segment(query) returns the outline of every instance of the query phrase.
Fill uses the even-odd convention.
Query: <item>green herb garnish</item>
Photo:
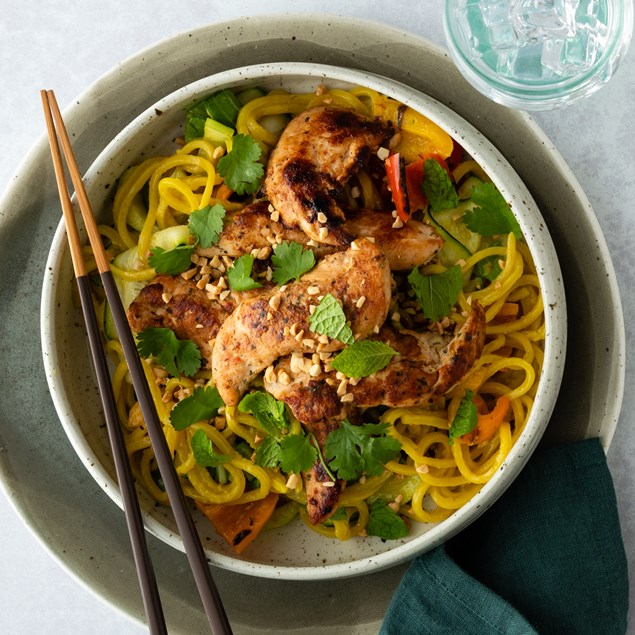
[[[455,439],[473,431],[478,422],[478,412],[475,404],[473,400],[474,394],[471,390],[466,390],[465,394],[460,403],[449,430],[449,445],[453,445]]]
[[[251,276],[252,269],[255,257],[245,254],[234,260],[233,266],[227,270],[227,278],[230,288],[237,291],[245,291],[262,287],[262,285],[254,280]]]
[[[215,416],[219,408],[225,405],[216,387],[210,387],[200,388],[194,390],[193,394],[177,403],[173,408],[170,414],[170,420],[173,427],[179,431],[198,421],[209,420]]]
[[[225,215],[225,209],[219,204],[212,206],[207,206],[191,213],[188,222],[188,227],[191,234],[196,237],[201,247],[207,248],[217,243],[219,239],[219,236],[223,229],[223,222]]]
[[[210,467],[215,468],[231,460],[229,456],[218,454],[214,451],[212,442],[207,436],[203,429],[198,429],[191,438],[191,446],[196,464],[202,467]]]
[[[267,434],[279,440],[282,436],[288,432],[289,426],[285,410],[285,404],[277,400],[269,393],[261,391],[257,391],[245,395],[238,405],[238,411],[243,412],[250,413],[255,417],[262,428]]]
[[[455,303],[462,288],[463,279],[460,266],[456,265],[440,274],[423,276],[416,266],[407,278],[416,295],[425,316],[432,321],[436,321],[448,315]]]
[[[191,261],[191,256],[195,249],[195,245],[181,245],[171,250],[167,251],[158,246],[154,247],[150,250],[151,254],[148,260],[148,264],[155,269],[158,274],[176,275],[185,271],[190,267]]]
[[[458,207],[459,199],[456,189],[449,175],[439,162],[433,159],[427,159],[424,163],[424,171],[425,177],[421,187],[433,211]]]
[[[330,362],[332,367],[336,370],[341,372],[348,377],[365,377],[371,375],[387,366],[393,356],[399,354],[395,350],[383,342],[368,340],[364,340],[355,342],[340,353]]]
[[[478,206],[464,213],[463,219],[468,228],[475,232],[485,236],[513,233],[517,239],[521,238],[522,234],[519,224],[505,199],[495,186],[490,183],[478,183],[472,190],[472,199]]]
[[[224,179],[226,185],[240,195],[255,193],[258,189],[264,173],[264,165],[258,161],[262,151],[257,142],[251,136],[239,134],[232,138],[232,148],[230,152],[219,160],[217,167],[220,174]]]
[[[139,333],[137,337],[137,349],[142,357],[155,357],[158,364],[164,368],[173,376],[177,377],[182,373],[187,376],[194,375],[199,369],[201,365],[201,359],[200,352],[195,343],[190,340],[179,340],[171,329],[165,328],[148,327]]]
[[[347,323],[346,317],[341,306],[335,298],[330,294],[326,294],[319,303],[309,319],[309,326],[310,330],[316,333],[325,335],[333,339],[337,339],[345,344],[351,344],[355,341],[351,330]]]
[[[402,538],[408,535],[409,531],[406,523],[402,517],[384,503],[380,501],[376,501],[371,505],[367,531],[368,535],[376,536],[385,540],[392,540]]]
[[[329,467],[340,479],[351,480],[357,479],[364,473],[371,476],[381,475],[385,463],[397,457],[401,449],[400,443],[395,439],[386,435],[389,424],[385,423],[375,424],[352,425],[347,420],[343,420],[339,428],[333,431],[328,435],[324,448],[325,458],[330,459]]]
[[[313,252],[309,249],[305,250],[300,243],[286,241],[275,246],[271,260],[274,267],[273,272],[273,280],[279,285],[283,285],[293,279],[299,280],[301,276],[315,266],[315,257]]]

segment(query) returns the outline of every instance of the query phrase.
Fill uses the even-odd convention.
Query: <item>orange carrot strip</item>
[[[498,429],[504,420],[510,408],[510,401],[508,397],[504,395],[497,399],[494,409],[490,412],[486,414],[478,414],[478,420],[476,428],[471,432],[461,437],[461,441],[469,445],[474,445],[490,439]]]
[[[504,323],[512,321],[518,318],[519,310],[520,308],[518,303],[514,302],[505,302],[502,306],[500,310],[496,315],[494,321],[497,323]]]
[[[271,516],[278,502],[279,494],[270,492],[264,499],[238,505],[216,504],[211,504],[196,502],[197,506],[207,518],[211,521],[219,535],[224,538],[236,553],[240,554],[258,535]]]
[[[231,189],[222,182],[218,187],[215,193],[215,198],[226,200],[230,197],[234,190]]]

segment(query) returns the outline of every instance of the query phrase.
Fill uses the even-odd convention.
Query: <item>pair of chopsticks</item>
[[[216,587],[175,469],[149,389],[133,336],[110,269],[108,260],[74,156],[68,134],[53,92],[41,90],[41,94],[55,172],[70,248],[71,256],[88,333],[90,347],[96,372],[119,483],[145,610],[151,635],[167,633],[167,631],[156,580],[147,547],[142,519],[132,473],[119,423],[109,372],[95,313],[72,204],[62,161],[61,146],[106,295],[159,468],[194,577],[213,634],[232,634],[231,628]]]

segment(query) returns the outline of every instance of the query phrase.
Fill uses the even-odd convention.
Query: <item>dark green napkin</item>
[[[380,635],[464,635],[555,633],[559,635],[608,635],[625,633],[628,604],[628,574],[612,479],[607,467],[605,455],[597,438],[566,445],[539,449],[507,491],[492,508],[465,530],[442,546],[415,559],[406,573],[391,602]]]

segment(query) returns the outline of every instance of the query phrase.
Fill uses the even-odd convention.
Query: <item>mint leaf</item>
[[[182,430],[186,428],[190,425],[199,421],[208,420],[215,416],[219,408],[225,405],[216,388],[217,387],[206,387],[204,388],[196,388],[192,395],[178,402],[173,408],[170,414],[170,421],[175,430]]]
[[[347,420],[343,420],[339,428],[329,433],[324,448],[325,457],[330,459],[329,468],[337,473],[338,478],[346,480],[353,480],[358,478],[364,473],[371,475],[380,475],[383,471],[383,464],[397,457],[401,449],[400,443],[395,439],[385,435],[390,424],[366,424],[359,426],[352,425]]]
[[[387,366],[393,356],[399,353],[386,344],[379,341],[364,340],[355,342],[340,353],[331,361],[331,366],[336,370],[341,372],[348,377],[365,377],[371,375]]]
[[[456,265],[440,274],[423,276],[416,266],[408,276],[408,280],[417,297],[425,316],[432,321],[436,321],[449,314],[457,299],[462,288],[463,280],[460,266]]]
[[[195,248],[195,245],[181,245],[171,250],[167,251],[158,246],[154,247],[150,250],[151,254],[148,260],[148,264],[155,269],[156,273],[161,274],[175,275],[184,272],[190,267],[191,261],[191,256]]]
[[[232,142],[232,150],[220,159],[217,166],[219,173],[224,179],[226,185],[240,195],[255,193],[258,189],[264,173],[264,166],[258,160],[261,155],[261,149],[257,142],[250,136],[240,134],[233,137]]]
[[[149,327],[137,334],[137,348],[141,356],[145,358],[154,356],[158,364],[164,368],[173,376],[177,377],[182,373],[187,376],[194,375],[199,369],[201,365],[201,358],[199,348],[190,340],[178,340],[172,329]]]
[[[261,287],[262,285],[254,280],[251,275],[254,259],[251,255],[245,254],[234,260],[234,265],[227,270],[227,277],[230,288],[237,291],[245,291]]]
[[[247,394],[238,405],[239,412],[250,412],[257,419],[259,424],[267,434],[279,440],[289,430],[289,423],[286,415],[284,403],[275,399],[270,393],[259,391]]]
[[[331,338],[337,339],[345,344],[351,344],[355,342],[352,331],[347,324],[346,317],[341,306],[335,298],[330,294],[326,294],[317,306],[314,312],[309,319],[309,326],[310,330],[319,334],[326,335]]]
[[[217,467],[231,460],[231,457],[214,452],[212,442],[207,436],[203,429],[198,429],[191,438],[191,446],[196,464],[202,467]]]
[[[473,400],[474,394],[471,390],[466,390],[465,394],[460,403],[449,430],[449,445],[453,445],[455,439],[465,434],[472,432],[478,423],[478,412],[475,404]]]
[[[456,189],[449,175],[439,162],[433,159],[427,159],[424,163],[424,171],[425,177],[421,187],[433,211],[458,207],[459,199]]]
[[[479,206],[468,211],[464,214],[463,219],[468,228],[477,233],[487,236],[512,233],[519,239],[523,236],[519,224],[505,199],[495,186],[490,183],[479,183],[473,187],[471,199]]]
[[[281,450],[280,463],[282,470],[287,473],[297,473],[308,470],[313,466],[318,456],[316,448],[311,443],[309,437],[302,435],[288,435],[280,443]]]
[[[309,249],[304,250],[300,243],[286,241],[275,246],[271,260],[274,267],[273,272],[273,280],[279,285],[283,285],[292,279],[299,280],[300,276],[311,269],[315,264],[315,257],[313,252]]]
[[[385,540],[392,540],[402,538],[407,536],[409,530],[407,525],[403,518],[384,503],[377,501],[371,505],[369,519],[367,527],[368,535],[376,536]]]
[[[219,204],[212,206],[207,206],[191,213],[189,217],[188,226],[190,233],[196,237],[201,247],[207,248],[218,242],[219,236],[223,229],[223,222],[225,215],[225,209]]]
[[[280,464],[282,453],[281,443],[272,436],[268,436],[257,446],[256,450],[255,463],[262,467],[275,468]]]

